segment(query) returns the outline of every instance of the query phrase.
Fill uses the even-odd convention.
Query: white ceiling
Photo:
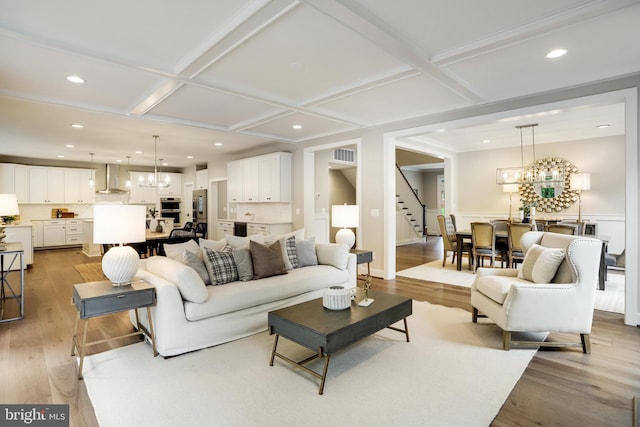
[[[0,0],[0,154],[11,156],[87,161],[93,151],[97,162],[111,163],[131,155],[131,164],[153,165],[153,134],[159,134],[158,153],[170,166],[181,167],[271,144],[275,150],[320,137],[640,72],[640,0],[482,0],[396,0],[183,0],[89,1]],[[590,105],[565,111],[543,112],[535,117],[514,118],[471,128],[413,136],[441,144],[455,151],[482,149],[481,139],[491,138],[491,149],[520,142],[514,124],[535,118],[537,141],[587,138],[624,133],[622,105]],[[545,53],[560,46],[569,53],[556,61],[544,58]],[[78,75],[87,80],[82,86],[65,81],[67,75]],[[610,123],[610,129],[596,130],[595,124]],[[72,122],[84,125],[84,129],[71,129]]]

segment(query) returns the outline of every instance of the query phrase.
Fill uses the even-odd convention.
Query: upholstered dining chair
[[[521,238],[527,231],[533,231],[533,224],[529,223],[510,223],[507,228],[508,240],[508,258],[510,267],[515,268],[518,262],[522,262],[524,259],[524,251],[521,245]]]
[[[495,246],[495,233],[493,224],[486,222],[471,222],[472,245],[472,249],[474,261],[474,271],[476,271],[479,266],[484,265],[484,258],[490,258],[491,264],[490,262],[491,267],[494,267],[497,253]]]
[[[573,221],[563,220],[558,223],[558,225],[568,225],[576,227],[577,231],[577,235],[585,235],[586,223],[587,222],[581,221]]]
[[[590,338],[597,285],[602,241],[588,237],[565,235],[557,233],[532,231],[524,234],[521,239],[526,256],[521,269],[478,268],[471,290],[472,320],[475,324],[479,317],[488,317],[503,330],[503,349],[508,350],[513,346],[541,347],[580,346],[584,353],[591,353]],[[555,332],[563,334],[580,333],[580,342],[536,341],[512,340],[512,334],[518,332]]]
[[[443,267],[446,265],[447,252],[452,252],[452,265],[455,261],[457,252],[457,240],[455,224],[452,215],[437,215],[438,222],[442,236],[444,252],[443,257]],[[462,252],[468,254],[469,258],[469,266],[472,262],[471,250],[471,246],[468,242],[463,244]]]
[[[498,234],[506,236],[508,231],[508,225],[512,222],[507,219],[497,219],[489,222],[494,226],[494,231],[496,235],[495,247],[496,251],[501,257],[501,263],[507,263],[508,259],[509,249],[508,240],[504,238],[498,238]]]
[[[548,224],[544,226],[544,231],[562,234],[575,235],[579,235],[579,227],[574,225],[564,224]]]

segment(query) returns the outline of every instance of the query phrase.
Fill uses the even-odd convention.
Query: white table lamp
[[[359,227],[359,209],[358,205],[332,205],[331,220],[332,218],[332,227],[342,227],[336,234],[335,239],[336,243],[344,243],[351,249],[355,243],[355,234],[350,228]]]
[[[14,216],[19,215],[19,209],[17,201],[17,198],[15,194],[0,194],[0,252],[6,250],[6,244],[5,240],[6,234],[4,230],[4,219],[1,217],[10,216]]]
[[[146,209],[144,205],[96,204],[94,208],[94,243],[101,244],[118,244],[105,253],[102,260],[102,269],[106,277],[116,286],[125,286],[130,284],[138,269],[139,255],[135,249],[124,245],[128,243],[142,242],[146,241]]]

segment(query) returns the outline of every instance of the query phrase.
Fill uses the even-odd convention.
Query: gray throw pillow
[[[241,248],[233,249],[232,253],[237,267],[239,279],[241,281],[248,281],[253,280],[253,265],[250,250],[246,247]]]
[[[298,264],[297,268],[299,268],[307,266],[318,265],[318,261],[315,249],[315,237],[305,240],[296,242],[297,260]]]
[[[181,262],[186,265],[194,269],[198,274],[205,284],[210,284],[210,279],[206,268],[202,258],[196,254],[186,249],[183,252]]]
[[[237,267],[234,260],[231,247],[227,245],[220,251],[215,251],[205,247],[203,252],[205,265],[212,285],[220,285],[238,280],[238,274]]]
[[[278,275],[287,274],[282,255],[282,251],[280,241],[277,241],[268,247],[254,241],[250,241],[250,250],[253,266],[254,278],[258,279]]]

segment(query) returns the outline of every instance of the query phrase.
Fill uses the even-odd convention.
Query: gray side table
[[[152,344],[154,357],[158,355],[151,314],[151,306],[156,305],[156,295],[154,287],[141,280],[135,280],[129,286],[115,286],[109,281],[91,282],[73,285],[73,302],[78,312],[74,328],[72,343],[71,356],[78,354],[80,361],[78,369],[78,378],[82,380],[82,372],[83,362],[87,347],[105,342],[137,335],[148,336]],[[89,320],[94,317],[135,309],[137,331],[127,334],[91,342],[87,342],[87,332]],[[146,307],[149,326],[148,330],[139,320],[138,309]],[[78,336],[78,324],[80,319],[84,320],[84,328],[81,342]]]
[[[24,251],[21,243],[16,242],[14,243],[6,243],[5,249],[0,250],[0,323],[23,319],[24,317],[24,271],[25,267],[24,260]],[[14,284],[13,287],[9,281],[9,275],[19,259],[19,273],[20,281],[19,286]],[[7,311],[11,317],[5,318]]]

